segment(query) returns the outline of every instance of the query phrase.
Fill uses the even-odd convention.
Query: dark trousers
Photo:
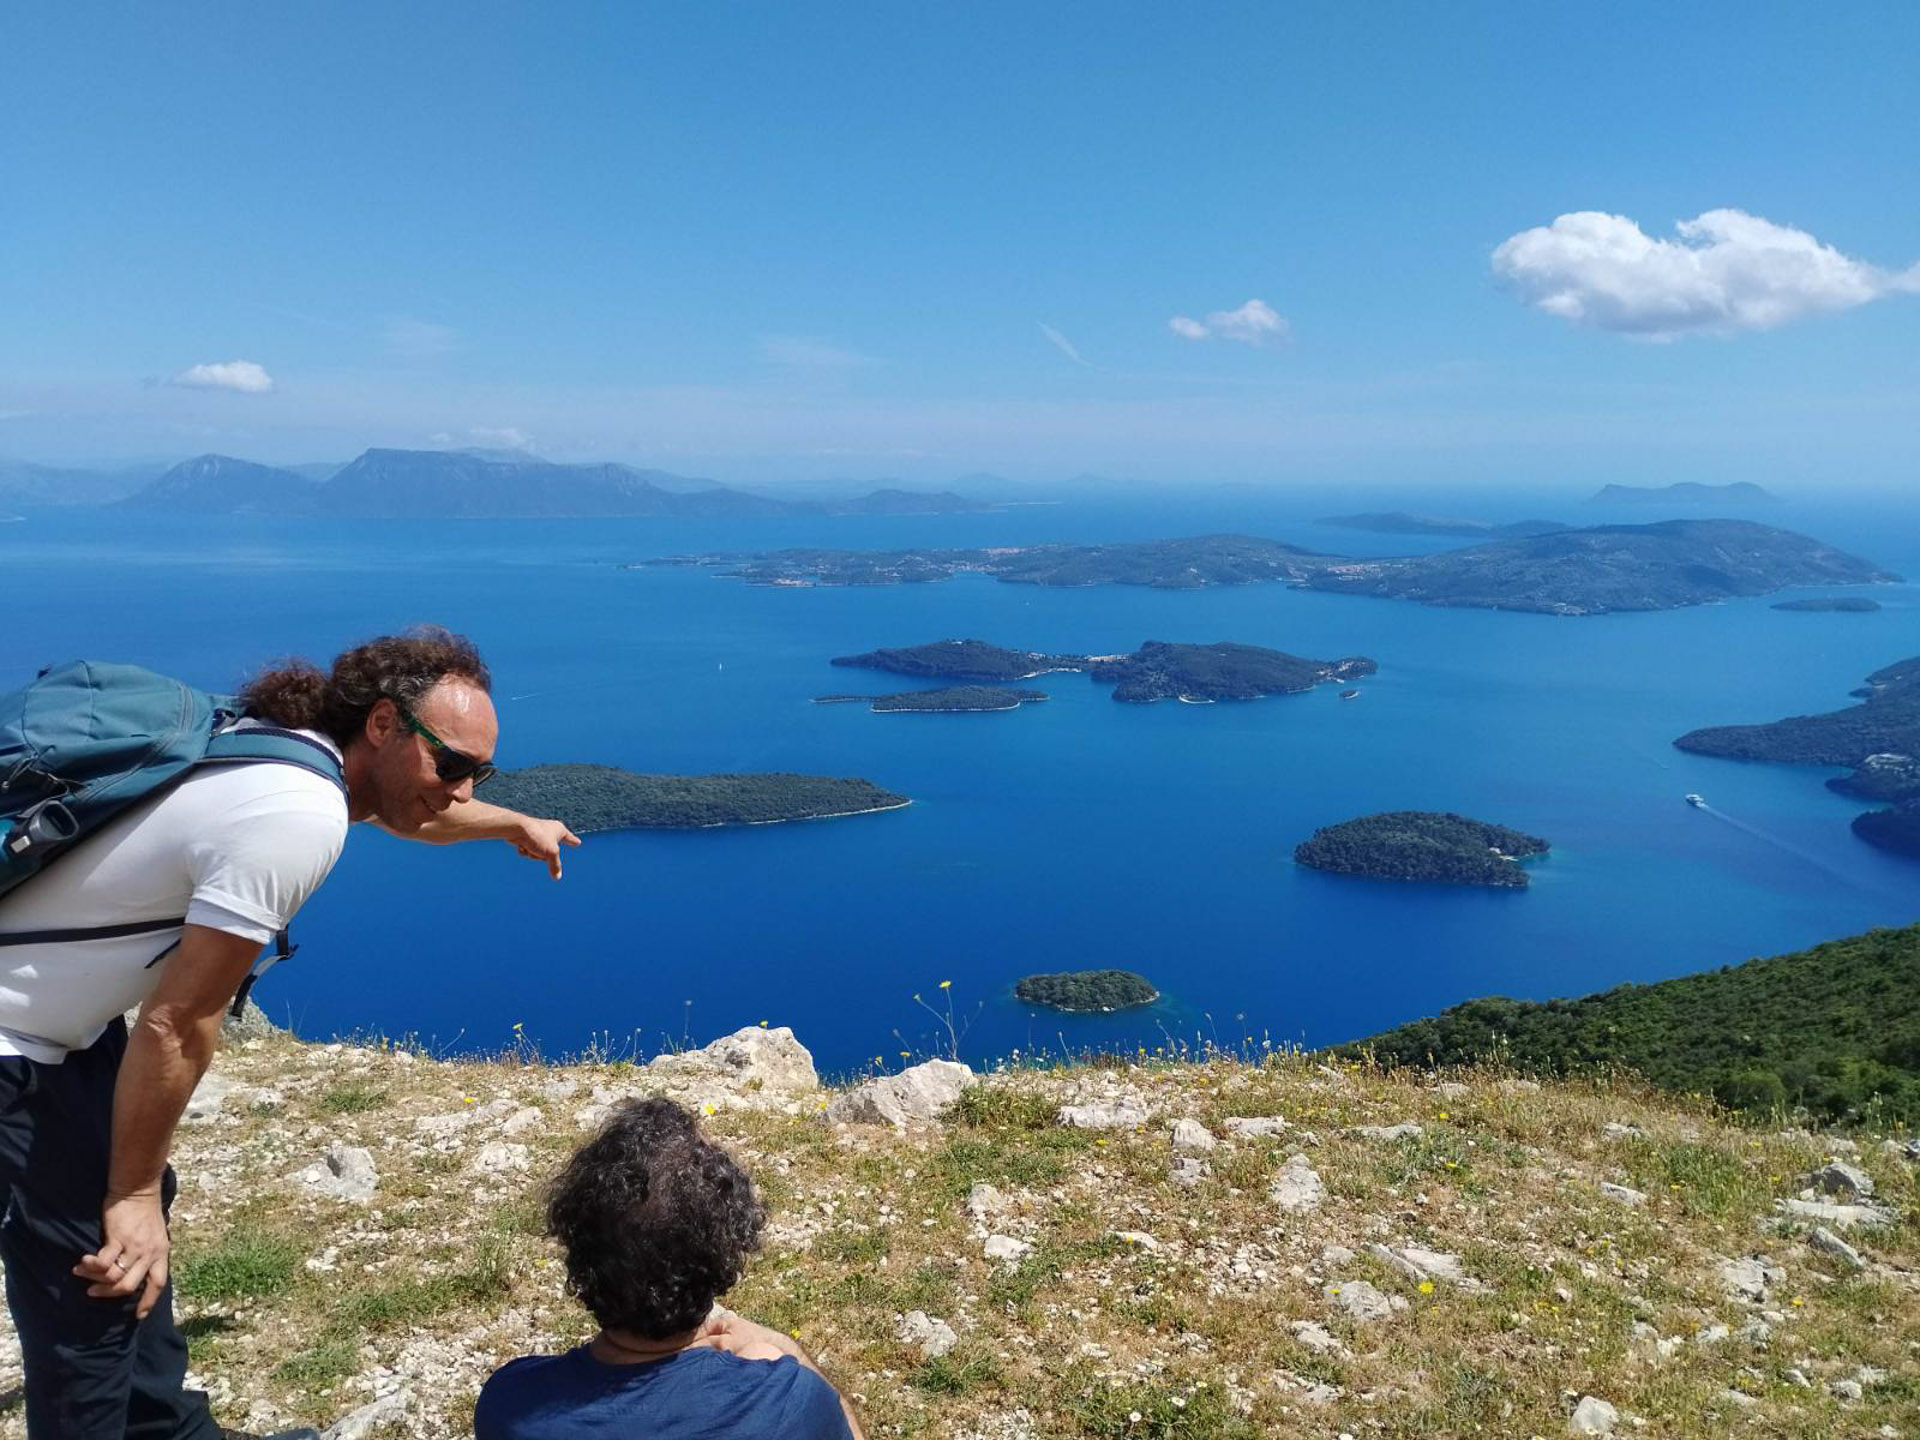
[[[144,1322],[135,1319],[134,1301],[103,1301],[86,1296],[87,1283],[70,1273],[81,1257],[101,1246],[101,1209],[107,1185],[114,1086],[128,1039],[124,1023],[117,1019],[96,1044],[52,1066],[16,1057],[0,1057],[0,1196],[5,1202],[0,1239],[7,1302],[23,1353],[27,1428],[31,1440],[220,1440],[202,1393],[184,1390],[188,1346],[173,1320],[171,1284]],[[170,1169],[164,1182],[164,1202],[170,1209],[176,1182]]]

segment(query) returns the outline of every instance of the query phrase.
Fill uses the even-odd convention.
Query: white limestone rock
[[[1332,1303],[1359,1325],[1375,1324],[1391,1318],[1395,1313],[1409,1309],[1409,1304],[1403,1297],[1386,1295],[1368,1281],[1348,1278],[1325,1286],[1325,1292]]]
[[[521,1108],[516,1100],[508,1096],[501,1096],[482,1104],[476,1104],[448,1114],[420,1117],[415,1120],[415,1128],[422,1135],[433,1140],[444,1140],[476,1127],[484,1127],[503,1119]]]
[[[958,1342],[957,1334],[946,1320],[930,1316],[922,1310],[911,1310],[899,1318],[896,1328],[896,1337],[901,1343],[918,1347],[923,1359],[934,1359],[946,1355],[954,1349]]]
[[[1855,1269],[1865,1268],[1865,1261],[1857,1249],[1824,1226],[1816,1226],[1808,1239],[1809,1247],[1837,1259],[1850,1268]]]
[[[204,1124],[221,1113],[227,1100],[243,1087],[210,1069],[202,1075],[181,1117],[181,1124]]]
[[[1776,1201],[1775,1209],[1792,1219],[1808,1220],[1842,1229],[1891,1225],[1897,1217],[1891,1209],[1877,1205],[1855,1204],[1787,1198]]]
[[[778,1092],[787,1095],[818,1089],[820,1081],[810,1053],[796,1038],[790,1027],[746,1026],[699,1049],[658,1056],[645,1067],[650,1073],[675,1081],[696,1083],[710,1079],[734,1089]]]
[[[1270,1198],[1276,1208],[1287,1213],[1297,1214],[1310,1212],[1319,1208],[1325,1199],[1325,1187],[1321,1177],[1303,1153],[1296,1153],[1285,1162],[1270,1188]]]
[[[506,1136],[516,1136],[539,1128],[543,1121],[543,1113],[540,1108],[528,1106],[520,1108],[509,1115],[501,1125],[501,1133]]]
[[[1294,1128],[1290,1122],[1279,1116],[1259,1117],[1230,1117],[1224,1123],[1228,1134],[1237,1139],[1252,1139],[1280,1137],[1290,1134]]]
[[[1289,1327],[1294,1339],[1304,1347],[1320,1354],[1344,1355],[1348,1353],[1347,1347],[1316,1321],[1292,1321]]]
[[[943,1060],[930,1060],[893,1075],[875,1077],[836,1097],[828,1106],[827,1115],[832,1121],[856,1124],[885,1124],[900,1128],[914,1122],[934,1122],[959,1099],[960,1095],[978,1080],[966,1064]]]
[[[1014,1237],[996,1234],[987,1237],[983,1245],[983,1254],[986,1259],[1004,1263],[1016,1263],[1033,1249],[1032,1243]]]
[[[1785,1280],[1784,1272],[1764,1254],[1734,1259],[1723,1260],[1717,1269],[1723,1290],[1730,1299],[1757,1304],[1767,1302],[1773,1286],[1780,1284]]]
[[[981,1220],[1008,1209],[1008,1198],[999,1189],[987,1182],[976,1182],[971,1188],[964,1206],[974,1220]]]
[[[1567,1429],[1569,1434],[1578,1437],[1606,1437],[1614,1434],[1619,1422],[1618,1410],[1610,1403],[1595,1396],[1588,1395],[1580,1398],[1569,1417]]]
[[[1178,1156],[1172,1162],[1169,1173],[1173,1182],[1181,1187],[1190,1189],[1198,1186],[1210,1172],[1208,1163],[1194,1155]]]
[[[365,1440],[383,1428],[403,1421],[407,1415],[411,1399],[410,1391],[403,1389],[377,1399],[349,1413],[322,1432],[321,1440]]]
[[[1654,1326],[1644,1321],[1635,1321],[1628,1344],[1629,1357],[1640,1363],[1657,1366],[1671,1359],[1685,1343],[1683,1337],[1662,1337]]]
[[[495,1176],[526,1172],[530,1167],[529,1147],[516,1143],[500,1141],[486,1143],[473,1157],[469,1167],[476,1173]]]
[[[1833,1160],[1805,1177],[1805,1184],[1809,1189],[1838,1197],[1844,1201],[1860,1201],[1872,1197],[1876,1186],[1871,1176],[1858,1167],[1839,1160]]]
[[[1420,1137],[1424,1132],[1423,1127],[1413,1121],[1403,1121],[1390,1126],[1357,1126],[1349,1132],[1358,1137],[1380,1142],[1392,1142]]]
[[[1118,1099],[1063,1106],[1057,1111],[1057,1124],[1070,1128],[1093,1129],[1135,1129],[1148,1123],[1149,1112],[1144,1103],[1134,1097],[1122,1097]]]
[[[1459,1256],[1414,1245],[1395,1247],[1374,1243],[1367,1246],[1368,1253],[1415,1283],[1422,1281],[1443,1281],[1466,1288],[1477,1288],[1478,1283],[1465,1271]]]
[[[1173,1149],[1177,1152],[1206,1153],[1216,1148],[1218,1141],[1209,1130],[1196,1119],[1183,1118],[1176,1121],[1171,1129],[1170,1140]]]
[[[292,1175],[293,1182],[308,1190],[337,1199],[361,1203],[371,1200],[378,1183],[377,1171],[368,1149],[336,1143],[329,1147],[322,1159]]]
[[[1598,1186],[1600,1193],[1606,1197],[1631,1208],[1645,1205],[1649,1197],[1645,1193],[1617,1183],[1602,1181]]]

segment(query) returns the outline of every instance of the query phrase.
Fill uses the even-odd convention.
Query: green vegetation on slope
[[[1116,969],[1101,969],[1026,976],[1017,983],[1014,992],[1017,1000],[1071,1012],[1097,1012],[1118,1010],[1148,1004],[1159,998],[1155,986],[1136,972]]]
[[[1506,827],[1450,813],[1403,811],[1364,816],[1321,829],[1295,849],[1295,861],[1314,868],[1372,878],[1522,888],[1529,884],[1528,873],[1511,858],[1546,853],[1550,842]]]
[[[629,828],[691,828],[819,818],[892,808],[909,803],[907,798],[885,790],[864,779],[820,777],[781,773],[686,776],[641,774],[599,765],[560,764],[499,773],[483,792],[487,802],[533,814],[558,818],[580,833]]]
[[[1875,931],[1797,952],[1649,985],[1627,985],[1584,998],[1537,1003],[1495,997],[1476,1000],[1339,1049],[1350,1056],[1366,1053],[1392,1065],[1461,1065],[1496,1056],[1522,1067],[1560,1075],[1607,1064],[1630,1067],[1665,1089],[1705,1093],[1742,1108],[1802,1107],[1825,1121],[1857,1117],[1875,1108],[1888,1120],[1920,1118],[1920,925]]]

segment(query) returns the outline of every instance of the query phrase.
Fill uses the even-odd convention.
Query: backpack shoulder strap
[[[323,744],[291,730],[268,726],[252,726],[220,732],[212,737],[197,765],[257,763],[282,763],[305,769],[330,781],[345,793],[345,784],[340,762],[333,752]]]

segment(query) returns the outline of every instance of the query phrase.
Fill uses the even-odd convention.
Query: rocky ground
[[[467,1435],[480,1382],[508,1357],[573,1345],[591,1332],[540,1229],[542,1182],[620,1098],[665,1092],[694,1107],[753,1172],[774,1214],[765,1252],[729,1304],[801,1337],[880,1434],[1007,1440],[1060,1436],[1581,1436],[1920,1437],[1920,1147],[1901,1138],[1755,1129],[1626,1083],[1550,1085],[1480,1073],[1435,1083],[1289,1056],[973,1073],[940,1061],[844,1090],[821,1089],[807,1053],[786,1030],[757,1028],[647,1066],[439,1060],[409,1050],[254,1035],[227,1048],[197,1098],[177,1144],[176,1289],[196,1373],[224,1423],[254,1431],[315,1422],[339,1440]],[[0,1345],[1,1436],[21,1436],[16,1346]]]

